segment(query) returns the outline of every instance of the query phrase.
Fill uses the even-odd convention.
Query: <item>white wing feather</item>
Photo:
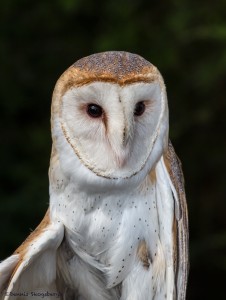
[[[24,298],[29,299],[38,299],[43,298],[41,294],[45,294],[45,299],[51,298],[52,299],[59,298],[55,285],[56,273],[56,251],[62,241],[64,233],[64,228],[61,222],[50,222],[48,213],[43,221],[38,227],[18,249],[12,256],[0,263],[0,282],[1,300],[22,299]]]

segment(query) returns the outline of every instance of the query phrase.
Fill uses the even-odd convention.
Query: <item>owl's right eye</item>
[[[102,116],[103,112],[103,111],[102,107],[96,104],[91,104],[93,103],[87,105],[87,110],[86,110],[88,115],[93,118],[98,118]]]

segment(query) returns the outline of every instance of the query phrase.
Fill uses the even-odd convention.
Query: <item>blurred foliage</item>
[[[165,78],[168,93],[170,112],[170,136],[183,163],[190,216],[190,247],[191,265],[187,299],[225,299],[226,265],[226,186],[225,182],[226,152],[225,124],[226,116],[226,1],[214,1],[174,0],[170,1],[120,0],[96,1],[86,0],[62,0],[50,1],[2,0],[0,7],[0,79],[1,150],[0,231],[1,240],[0,259],[9,256],[28,234],[40,221],[48,205],[48,178],[47,174],[51,147],[50,124],[49,126],[51,95],[55,83],[60,74],[77,59],[92,53],[109,50],[124,50],[140,54],[158,67]]]

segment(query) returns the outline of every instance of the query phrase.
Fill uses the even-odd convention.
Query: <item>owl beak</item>
[[[127,146],[130,139],[128,132],[125,126],[123,132],[122,146],[125,147]]]
[[[116,160],[117,164],[119,167],[123,167],[126,163],[129,155],[130,150],[129,148],[130,134],[129,136],[127,129],[126,131],[126,127],[124,127],[122,138],[118,151],[115,152]]]
[[[127,122],[124,118],[123,123],[121,119],[111,127],[112,131],[110,132],[109,133],[109,141],[113,152],[116,165],[120,168],[124,166],[125,166],[126,163],[128,159],[130,152],[130,147],[129,147],[131,139],[133,134],[129,130],[131,126],[127,126]]]
[[[121,168],[122,167],[125,165],[129,155],[129,146],[128,148],[129,137],[128,139],[125,135],[125,138],[121,139],[121,142],[118,138],[118,140],[111,141],[111,148],[113,152],[116,164],[117,164],[117,166]]]
[[[128,158],[128,152],[130,151],[126,150],[124,150],[118,155],[116,155],[116,160],[118,167],[123,167],[125,164]]]

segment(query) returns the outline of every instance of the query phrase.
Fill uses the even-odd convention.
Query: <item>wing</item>
[[[56,251],[62,241],[64,234],[64,228],[62,224],[63,223],[50,221],[49,211],[47,211],[46,215],[38,227],[30,235],[25,241],[15,252],[12,256],[0,263],[0,300],[18,299],[16,298],[25,299],[34,299],[35,296],[39,298],[43,293],[49,293],[44,296],[52,299],[59,298],[54,293],[56,293],[55,281],[56,277]]]
[[[176,245],[175,250],[176,284],[177,296],[176,300],[184,300],[186,297],[186,291],[188,272],[189,265],[188,252],[188,216],[184,184],[183,171],[182,173],[181,163],[175,152],[171,142],[169,140],[168,148],[166,152],[163,156],[164,162],[169,179],[175,202],[175,225],[176,223],[175,232],[175,243]]]

